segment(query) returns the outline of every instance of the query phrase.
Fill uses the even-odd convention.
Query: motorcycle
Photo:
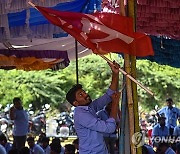
[[[76,132],[74,126],[74,122],[71,116],[69,115],[72,115],[66,112],[62,112],[56,119],[56,120],[58,124],[56,131],[58,135],[59,133],[61,137],[67,137],[71,135],[72,137],[72,135],[76,135]]]
[[[42,106],[42,108],[39,113],[34,116],[32,114],[31,117],[29,121],[30,127],[30,133],[35,134],[33,135],[38,135],[42,133],[45,133],[46,131],[46,111],[49,109],[50,105],[46,104]],[[29,111],[29,113],[34,113],[30,111]]]

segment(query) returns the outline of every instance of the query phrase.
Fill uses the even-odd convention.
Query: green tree
[[[76,84],[76,72],[75,61],[71,61],[70,65],[66,68],[62,70],[56,71],[49,70],[39,71],[32,71],[12,70],[8,71],[4,70],[0,70],[0,100],[2,105],[4,106],[9,103],[11,103],[14,97],[21,97],[26,107],[31,103],[33,104],[35,109],[39,109],[42,105],[47,103],[51,105],[54,109],[58,109],[67,102],[65,98],[66,93],[72,85]],[[180,103],[180,73],[179,69],[161,65],[156,64],[146,60],[137,60],[137,80],[145,86],[152,90],[156,96],[154,98],[142,89],[143,88],[138,87],[138,92],[139,102],[141,106],[148,110],[151,110],[157,104],[162,107],[164,100],[168,97],[172,97],[177,104]],[[92,99],[94,99],[100,96],[105,92],[109,85],[111,80],[111,71],[105,60],[100,57],[93,54],[84,58],[79,59],[79,83],[81,83],[86,91],[91,95]],[[123,59],[118,57],[116,54],[112,57],[123,67]],[[120,72],[120,77],[119,84],[121,89],[123,75]]]

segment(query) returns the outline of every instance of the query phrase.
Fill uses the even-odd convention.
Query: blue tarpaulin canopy
[[[12,1],[0,0],[0,8],[1,6],[0,15],[0,50],[5,52],[7,50],[22,50],[24,51],[29,50],[38,51],[43,50],[66,51],[68,56],[69,60],[75,59],[75,40],[61,29],[58,27],[51,24],[35,9],[30,6],[29,5],[26,0],[14,0]],[[180,49],[180,40],[173,40],[173,39],[151,36],[152,42],[153,47],[156,55],[147,57],[145,58],[158,63],[169,65],[175,67],[180,67],[179,55]],[[32,0],[33,3],[40,6],[51,7],[56,10],[78,12],[91,13],[95,11],[101,11],[101,0],[54,0],[50,1],[42,0]],[[85,48],[78,44],[78,52],[80,57],[90,54],[91,52],[90,50]],[[142,13],[138,11],[137,13]]]
[[[152,36],[151,37],[152,43],[155,54],[154,56],[150,56],[146,57],[145,58],[151,61],[156,62],[160,64],[167,65],[174,67],[180,68],[180,41],[178,40],[171,39],[167,38]]]
[[[70,60],[75,59],[75,39],[70,36],[60,28],[49,23],[40,12],[30,6],[25,0],[21,0],[5,1],[1,0],[0,3],[2,10],[0,10],[0,28],[0,49],[1,53],[0,58],[0,65],[2,69],[9,68],[13,68],[14,65],[19,66],[15,68],[24,68],[19,65],[29,66],[23,69],[30,70],[36,68],[32,65],[41,66],[35,69],[46,69],[47,67],[51,67],[51,65],[59,65],[59,61],[64,64],[60,66],[67,66]],[[101,1],[97,0],[90,0],[92,1],[84,0],[54,0],[50,1],[34,0],[33,3],[41,6],[50,7],[57,10],[75,12],[80,12],[89,13],[93,12],[97,10],[100,11],[101,7]],[[92,53],[92,52],[79,44],[78,45],[78,56],[82,57]],[[22,54],[22,53],[27,51],[27,50],[37,54]],[[7,55],[9,49],[11,50],[10,55]],[[51,53],[50,57],[44,57],[48,54]],[[54,51],[59,52],[56,55]],[[41,54],[41,57],[36,55]],[[21,54],[23,56],[16,56]],[[59,53],[62,52],[62,55]],[[67,52],[67,54],[64,53]]]

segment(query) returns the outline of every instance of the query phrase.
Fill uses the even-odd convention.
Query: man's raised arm
[[[114,61],[113,60],[113,64],[108,63],[112,71],[112,79],[111,84],[109,88],[114,91],[117,91],[118,89],[119,75],[119,68],[120,68],[119,64]]]

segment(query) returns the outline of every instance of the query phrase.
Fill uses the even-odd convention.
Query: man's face
[[[75,97],[76,95],[76,101],[74,102],[75,104],[75,106],[85,106],[89,105],[92,101],[89,95],[82,89],[78,89],[76,92]]]
[[[166,102],[168,107],[172,107],[172,104],[174,104],[170,101],[168,101]]]
[[[43,142],[42,144],[43,148],[45,148],[50,144],[47,142]]]
[[[15,102],[14,105],[16,109],[22,109],[22,105],[21,101],[17,101],[19,102]]]
[[[35,144],[34,141],[28,141],[28,144],[30,148],[33,148],[34,144]]]
[[[163,118],[161,118],[159,122],[161,126],[165,126],[165,119]]]

